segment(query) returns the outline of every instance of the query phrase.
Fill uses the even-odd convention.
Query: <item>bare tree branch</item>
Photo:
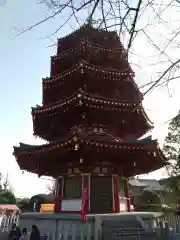
[[[180,61],[180,59],[178,59],[178,60],[170,65],[163,73],[155,82],[147,91],[144,91],[146,92],[142,95],[145,95],[155,87],[163,78],[170,70],[172,70],[173,67],[177,65]]]
[[[131,33],[130,32],[130,37],[128,45],[128,50],[131,46],[132,42],[134,36],[136,24],[137,24],[138,15],[140,10],[140,5],[141,7],[142,0],[139,0],[138,3],[137,7],[135,11],[136,11],[132,26]]]
[[[128,59],[132,59],[133,65],[137,68],[141,68],[141,64],[135,63],[133,55],[137,50],[138,42],[141,38],[141,42],[146,42],[147,46],[147,50],[149,49],[157,53],[152,56],[149,56],[144,60],[148,62],[148,68],[155,69],[156,73],[154,76],[149,76],[150,80],[142,84],[139,88],[150,87],[143,93],[145,95],[156,87],[163,86],[169,87],[169,82],[177,78],[174,75],[179,68],[180,71],[178,56],[174,57],[171,53],[171,48],[179,48],[180,32],[179,24],[180,18],[170,21],[167,17],[172,9],[172,13],[179,10],[180,4],[179,0],[170,0],[160,2],[156,0],[137,0],[133,2],[129,0],[55,0],[41,0],[37,3],[41,5],[44,4],[48,9],[49,15],[40,21],[21,31],[16,35],[19,36],[46,22],[47,21],[55,19],[57,17],[66,16],[65,20],[61,20],[60,26],[53,30],[51,36],[55,36],[66,25],[75,21],[79,26],[87,22],[100,28],[108,30],[117,30],[122,41],[123,38],[123,43],[128,54]],[[155,67],[162,64],[163,62],[165,64],[160,73],[156,71],[160,71]],[[168,29],[168,34],[159,32],[157,26],[161,29]],[[156,37],[152,30],[157,29],[159,37]],[[157,61],[151,60],[153,57]],[[159,39],[163,37],[163,41]],[[158,73],[159,77],[155,76]],[[81,15],[85,16],[83,19]],[[88,14],[84,14],[85,11]]]

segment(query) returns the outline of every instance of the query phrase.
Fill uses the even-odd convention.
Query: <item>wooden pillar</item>
[[[89,201],[90,201],[89,197],[90,193],[89,195],[90,191],[89,186],[89,174],[82,174],[82,197],[83,197],[85,190],[87,193],[85,194],[87,194],[84,204],[84,209],[85,213],[88,213],[89,211]]]
[[[62,196],[63,194],[63,180],[65,179],[61,178],[58,178],[58,185],[57,194],[58,196]]]
[[[54,211],[57,213],[61,211],[61,201],[63,194],[64,183],[64,179],[63,177],[59,177],[56,181],[55,197],[55,206]]]
[[[114,210],[113,211],[117,213],[121,212],[120,211],[119,195],[118,188],[118,177],[114,175],[113,177],[112,175],[113,182],[114,196]]]
[[[118,196],[119,204],[118,202],[119,206],[119,213],[121,211],[120,202],[120,198],[121,196],[119,187],[119,183],[120,179],[119,180],[120,177],[118,175],[117,180],[117,184],[118,192]]]

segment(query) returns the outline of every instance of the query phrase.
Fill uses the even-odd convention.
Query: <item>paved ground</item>
[[[0,232],[0,240],[7,240],[8,236],[8,233],[6,232]]]

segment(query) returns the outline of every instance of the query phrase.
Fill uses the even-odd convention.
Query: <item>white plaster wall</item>
[[[125,199],[120,199],[120,212],[123,211],[127,211],[128,209],[127,200]]]
[[[64,211],[80,211],[82,207],[82,199],[75,199],[71,200],[62,200],[61,203],[61,209]]]

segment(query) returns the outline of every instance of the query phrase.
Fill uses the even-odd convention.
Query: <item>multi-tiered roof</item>
[[[93,163],[103,160],[114,165],[111,170],[127,176],[150,172],[163,166],[165,161],[156,141],[150,139],[136,140],[152,128],[152,124],[148,118],[141,104],[143,98],[134,80],[134,74],[128,62],[126,53],[116,33],[98,30],[86,25],[81,28],[77,31],[66,37],[58,40],[57,55],[51,58],[51,73],[49,78],[43,79],[42,83],[43,87],[43,105],[38,107],[32,108],[34,135],[51,142],[40,146],[33,146],[20,143],[20,147],[14,147],[14,154],[21,169],[27,170],[42,175],[50,175],[55,177],[64,173],[67,163],[76,165],[81,163],[81,171],[87,171],[87,167],[91,168]]]

